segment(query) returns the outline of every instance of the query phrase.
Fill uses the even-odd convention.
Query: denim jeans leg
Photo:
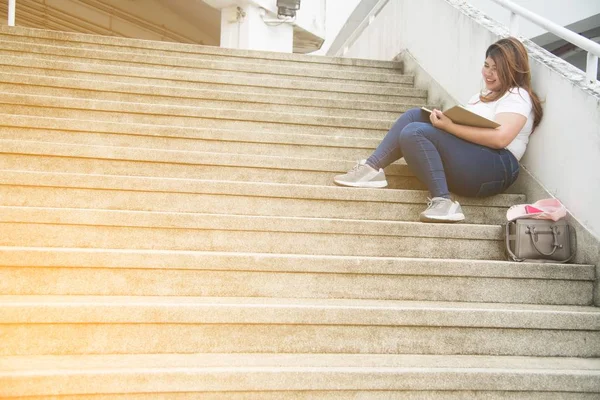
[[[468,197],[485,197],[501,193],[512,184],[518,175],[519,164],[515,157],[506,149],[494,149],[466,141],[444,131],[435,128],[428,124],[421,124],[415,123],[408,126],[404,131],[401,137],[401,142],[407,163],[423,183],[425,183],[434,197],[442,197],[446,194],[448,189],[456,194]],[[412,145],[416,150],[408,150]],[[425,148],[419,152],[419,147]]]
[[[404,128],[409,124],[415,122],[426,122],[426,121],[420,108],[413,108],[402,114],[398,120],[393,125],[377,148],[367,160],[367,164],[376,169],[382,168],[386,167],[395,161],[403,157],[403,152],[399,141],[400,135]]]
[[[409,167],[421,182],[426,185],[432,197],[437,197],[450,198],[450,194],[441,155],[436,147],[428,137],[432,135],[449,135],[449,134],[434,127],[430,123],[424,122],[414,122],[407,125],[401,133],[399,142],[404,153],[404,157]]]

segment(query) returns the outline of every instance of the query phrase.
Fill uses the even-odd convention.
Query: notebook
[[[458,105],[444,111],[444,115],[451,119],[454,123],[464,125],[486,128],[496,128],[501,125],[496,122],[491,120],[474,113],[459,105]],[[426,113],[428,118],[432,111],[424,107],[421,107],[421,110]]]

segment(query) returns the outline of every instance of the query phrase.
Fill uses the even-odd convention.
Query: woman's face
[[[501,83],[498,77],[495,61],[491,57],[487,57],[484,62],[484,65],[482,69],[482,76],[484,80],[487,89],[491,91],[499,91],[501,87]]]

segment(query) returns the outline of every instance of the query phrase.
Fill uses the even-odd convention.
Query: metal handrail
[[[508,0],[491,0],[494,2],[511,11],[510,24],[510,34],[516,37],[518,29],[518,22],[517,15],[522,17],[545,29],[555,35],[579,47],[587,52],[586,76],[588,83],[596,82],[598,70],[598,59],[600,55],[600,44],[597,43],[540,16]]]
[[[16,0],[8,0],[8,26],[15,26],[15,16]]]

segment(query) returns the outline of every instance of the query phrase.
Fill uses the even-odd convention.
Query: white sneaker
[[[341,175],[334,176],[334,183],[338,185],[344,186],[366,188],[382,188],[387,186],[387,181],[383,169],[376,170],[370,166],[366,164],[366,160],[360,160],[348,173]]]
[[[429,199],[428,208],[420,214],[420,220],[424,222],[456,222],[463,221],[465,218],[460,205],[458,202],[449,199],[438,197],[433,197],[435,198]]]

